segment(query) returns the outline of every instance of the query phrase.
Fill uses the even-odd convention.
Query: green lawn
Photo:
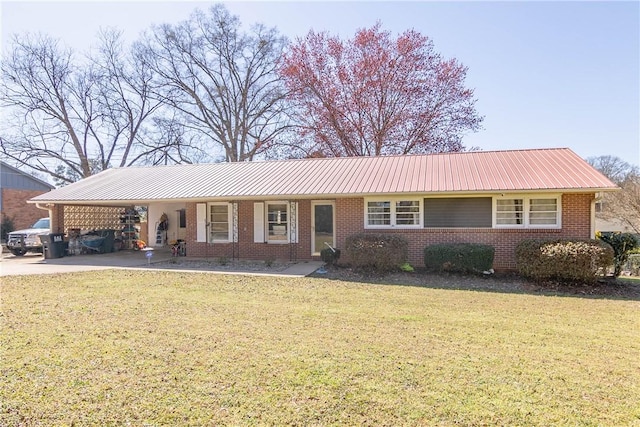
[[[444,425],[541,425],[640,425],[640,302],[433,289],[424,287],[359,284],[321,279],[296,279],[157,272],[109,271],[47,276],[3,277],[1,287],[0,425],[134,425]]]

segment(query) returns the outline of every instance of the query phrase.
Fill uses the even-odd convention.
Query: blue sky
[[[339,2],[299,1],[259,2],[233,1],[225,4],[246,25],[258,22],[275,27],[291,39],[303,36],[311,29],[351,37],[358,28],[369,27],[379,20],[385,29],[397,33],[412,28],[431,38],[437,50],[446,57],[455,57],[468,67],[467,86],[475,89],[478,112],[485,117],[482,131],[465,137],[465,146],[489,150],[555,147],[569,147],[583,157],[613,155],[640,166],[640,2],[480,2]],[[84,49],[93,41],[99,28],[109,26],[120,28],[130,40],[153,24],[178,21],[187,18],[196,7],[207,8],[211,2],[123,1],[101,2],[1,1],[2,46],[13,33],[42,31],[60,39],[74,48]]]

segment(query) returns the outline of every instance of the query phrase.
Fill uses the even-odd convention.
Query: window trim
[[[364,229],[416,229],[423,228],[424,206],[423,197],[401,197],[396,196],[392,197],[378,197],[364,198]],[[418,223],[413,225],[398,225],[396,218],[397,213],[396,210],[396,202],[418,202]],[[369,215],[368,206],[369,202],[390,202],[390,225],[373,225],[369,224]]]
[[[207,205],[207,222],[206,220],[207,230],[206,239],[207,243],[230,243],[232,240],[232,235],[233,213],[232,204],[227,202],[208,202]],[[227,225],[228,223],[227,233],[228,239],[211,239],[211,206],[227,206]]]
[[[553,194],[509,194],[493,197],[492,206],[492,227],[498,229],[562,229],[562,194]],[[530,217],[531,200],[538,200],[541,199],[555,199],[557,208],[556,213],[556,224],[531,224]],[[498,200],[512,200],[515,199],[523,199],[523,224],[497,224],[497,208]]]

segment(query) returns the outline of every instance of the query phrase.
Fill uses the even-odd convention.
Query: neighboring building
[[[377,157],[330,158],[255,162],[142,167],[111,169],[35,198],[30,202],[50,205],[54,230],[65,231],[74,226],[69,218],[71,206],[131,207],[145,205],[148,209],[149,236],[153,236],[163,212],[169,217],[165,236],[157,241],[186,240],[187,256],[262,259],[270,258],[299,260],[316,259],[326,244],[342,248],[348,235],[364,232],[401,234],[408,239],[411,264],[421,266],[424,247],[428,244],[466,242],[490,244],[496,248],[495,269],[514,269],[514,249],[521,240],[529,238],[590,238],[594,236],[595,197],[597,193],[617,190],[615,185],[568,148]]]
[[[47,210],[38,209],[35,205],[26,203],[32,198],[47,192],[55,187],[37,178],[1,161],[0,162],[0,220],[7,218],[12,219],[15,229],[19,229],[28,228],[40,218],[48,216]]]
[[[640,228],[640,211],[638,211],[638,201],[640,201],[640,184],[627,184],[619,194],[606,194],[597,201],[595,207],[596,215],[595,219],[596,227],[596,231],[609,232],[637,233]]]
[[[595,222],[596,226],[596,231],[607,232],[635,233],[635,230],[627,223],[619,219],[611,218],[604,218],[596,213],[596,218]]]

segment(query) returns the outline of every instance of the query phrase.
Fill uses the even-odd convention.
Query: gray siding
[[[492,228],[492,197],[483,197],[481,198],[428,198],[424,199],[424,227],[453,227],[457,228],[466,227],[471,227]]]
[[[4,163],[0,161],[0,188],[4,188],[18,190],[37,190],[45,192],[55,188],[41,180]]]

